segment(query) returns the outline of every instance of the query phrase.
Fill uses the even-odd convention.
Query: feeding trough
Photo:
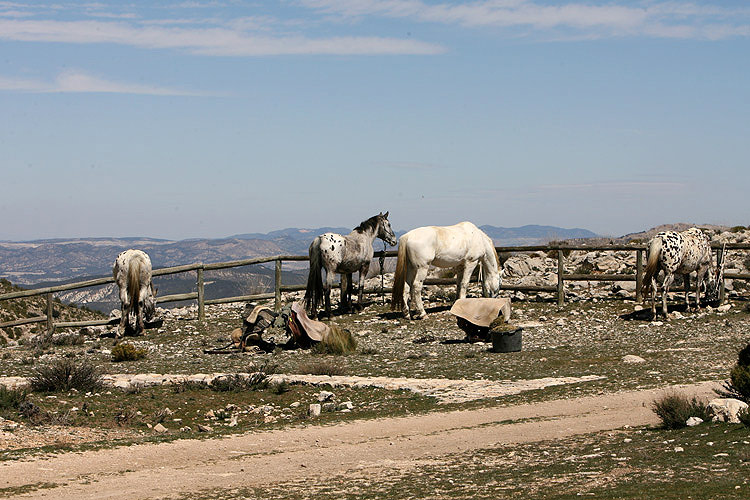
[[[507,323],[511,315],[510,300],[506,298],[465,298],[456,301],[450,311],[457,319],[458,326],[467,333],[468,340],[483,340],[492,342],[494,352],[515,352],[521,350],[521,328],[517,328]]]
[[[493,328],[490,329],[490,334],[493,352],[517,352],[522,350],[522,327],[515,328],[511,327],[507,329]],[[511,326],[507,324],[503,326]]]

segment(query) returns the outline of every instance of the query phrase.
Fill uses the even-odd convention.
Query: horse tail
[[[404,289],[407,261],[407,238],[405,234],[399,240],[397,261],[394,279],[392,294],[391,310],[396,311],[402,311],[404,307]]]
[[[136,257],[136,258],[131,259],[128,267],[127,282],[127,291],[130,303],[130,307],[128,309],[128,315],[130,311],[134,311],[137,317],[139,309],[140,283],[141,259]]]
[[[322,267],[320,247],[320,238],[316,237],[310,245],[309,250],[309,258],[310,266],[304,302],[305,308],[316,312],[323,299],[323,286],[321,269]]]
[[[651,289],[651,282],[652,280],[658,272],[660,258],[662,247],[662,239],[657,236],[652,239],[649,245],[648,258],[642,285],[642,293],[648,293]]]

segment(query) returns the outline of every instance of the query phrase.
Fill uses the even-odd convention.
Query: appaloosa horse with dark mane
[[[305,297],[305,307],[310,309],[312,318],[316,317],[318,308],[324,300],[326,313],[329,319],[331,315],[330,302],[330,291],[332,287],[335,273],[341,273],[341,309],[346,310],[351,298],[352,273],[359,272],[358,295],[358,304],[362,305],[363,289],[363,282],[374,254],[372,244],[376,236],[393,246],[398,243],[388,220],[388,212],[374,216],[364,221],[346,236],[334,233],[325,233],[315,238],[309,247],[310,267]],[[321,268],[326,268],[326,280],[323,284]]]
[[[664,277],[662,285],[662,312],[666,318],[668,314],[667,303],[667,293],[676,273],[683,276],[686,306],[690,308],[689,296],[690,282],[690,273],[695,271],[697,275],[696,292],[696,308],[700,308],[700,293],[702,284],[706,282],[707,293],[715,295],[720,276],[709,273],[712,269],[712,256],[710,240],[706,234],[698,228],[694,227],[682,232],[667,231],[659,233],[651,239],[648,245],[649,249],[647,262],[642,289],[645,297],[650,293],[652,316],[656,318],[656,308],[655,304],[657,289],[657,276],[660,270],[664,272]]]
[[[121,318],[117,333],[118,338],[124,334],[129,325],[134,331],[137,336],[144,331],[145,319],[149,320],[154,316],[156,301],[156,291],[152,282],[152,266],[149,256],[144,252],[140,250],[129,249],[120,253],[117,257],[113,267],[113,275],[119,288],[119,294],[121,302]],[[136,317],[135,326],[130,323],[130,315],[132,311]]]

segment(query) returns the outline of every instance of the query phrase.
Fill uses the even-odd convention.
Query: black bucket
[[[508,332],[495,332],[491,331],[492,351],[495,352],[517,352],[522,350],[522,328],[518,328]]]

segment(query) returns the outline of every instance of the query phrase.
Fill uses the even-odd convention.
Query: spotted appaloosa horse
[[[662,286],[662,311],[665,317],[668,313],[667,306],[667,294],[675,274],[682,274],[685,287],[685,301],[689,309],[690,272],[697,272],[696,295],[696,308],[700,308],[700,294],[701,286],[705,280],[707,289],[712,288],[716,279],[710,272],[712,268],[712,253],[708,236],[698,228],[694,227],[682,232],[667,231],[659,233],[650,240],[649,244],[648,257],[643,284],[644,297],[650,293],[652,316],[656,317],[656,308],[655,303],[657,288],[657,283],[656,279],[659,271],[664,271],[664,278]]]
[[[431,265],[443,268],[455,268],[457,279],[457,299],[465,298],[468,284],[473,271],[481,261],[484,278],[482,282],[483,296],[488,297],[495,297],[499,291],[500,283],[499,259],[492,240],[471,222],[466,221],[452,226],[430,226],[413,229],[399,238],[398,256],[392,295],[392,310],[402,311],[405,318],[410,318],[409,297],[417,310],[417,319],[423,319],[426,315],[421,297],[422,286]]]
[[[341,273],[341,309],[346,310],[351,299],[352,272],[359,272],[358,293],[358,304],[362,305],[363,289],[363,282],[374,254],[372,244],[376,236],[393,246],[397,243],[386,212],[374,216],[364,221],[348,235],[344,236],[334,233],[325,233],[315,238],[309,247],[310,267],[305,297],[305,307],[310,309],[312,317],[316,317],[318,308],[325,299],[326,315],[331,318],[330,299],[330,291],[332,287],[335,273]],[[324,284],[322,278],[322,267],[326,268],[326,279]]]
[[[131,326],[137,336],[144,331],[144,314],[147,321],[154,317],[156,301],[156,291],[152,282],[152,265],[149,256],[144,252],[140,250],[129,249],[120,253],[116,258],[113,268],[113,275],[118,286],[121,303],[121,318],[117,333],[118,338],[124,334],[127,326]],[[136,322],[135,326],[130,325],[129,317],[131,312],[135,314]]]

